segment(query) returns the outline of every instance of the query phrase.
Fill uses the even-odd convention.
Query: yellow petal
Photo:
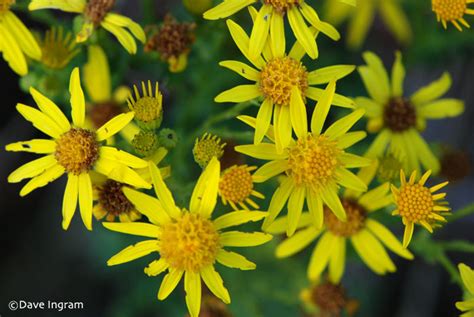
[[[158,225],[167,223],[171,221],[171,219],[164,209],[160,202],[156,199],[148,195],[127,187],[123,187],[123,192],[127,198],[135,207],[138,211],[144,215],[154,224]]]
[[[309,212],[313,220],[313,224],[317,229],[321,229],[323,225],[324,214],[323,203],[321,197],[317,194],[310,190],[309,189],[306,196]]]
[[[258,81],[260,77],[260,75],[258,71],[244,63],[236,61],[229,60],[227,61],[221,61],[219,64],[220,66],[225,67],[235,72],[245,78],[254,81]]]
[[[336,81],[347,76],[352,73],[355,69],[355,65],[335,65],[321,68],[311,72],[308,75],[308,83],[311,85],[316,85],[329,83],[331,81]]]
[[[62,0],[32,0],[27,8],[31,11],[43,9],[58,9],[67,12],[82,13],[84,9],[86,4],[86,0],[70,0],[66,1]]]
[[[397,97],[402,97],[403,95],[403,87],[405,76],[405,69],[402,60],[402,55],[398,50],[395,54],[395,61],[392,68],[392,96]]]
[[[357,123],[358,120],[364,116],[365,110],[361,109],[357,109],[350,114],[340,119],[334,123],[325,131],[324,135],[332,139],[335,139],[345,134],[349,130],[351,129],[353,125]]]
[[[58,139],[62,133],[62,130],[55,121],[54,121],[48,116],[42,112],[32,107],[21,104],[17,104],[16,108],[21,115],[28,121],[32,123],[34,127],[53,138]]]
[[[236,268],[242,270],[254,270],[256,267],[255,263],[252,262],[248,260],[243,256],[239,254],[234,252],[230,252],[223,249],[222,249],[217,252],[216,260],[223,265],[232,268]]]
[[[28,73],[28,67],[26,59],[14,37],[7,28],[0,23],[0,47],[3,54],[4,59],[9,65],[18,75],[23,76]]]
[[[458,99],[442,99],[436,101],[425,104],[417,109],[417,114],[425,118],[432,119],[441,119],[450,117],[454,117],[458,116],[464,112],[464,106],[465,106],[463,101]]]
[[[185,300],[186,300],[187,307],[191,317],[198,317],[200,311],[201,303],[201,278],[199,273],[189,271],[185,271],[184,286],[186,294]]]
[[[268,210],[268,215],[263,222],[262,229],[265,230],[270,226],[282,210],[288,199],[295,186],[294,182],[291,178],[287,177],[282,181],[280,185],[274,193],[270,202]]]
[[[337,143],[338,143],[338,147],[342,149],[345,149],[355,144],[364,139],[367,135],[368,134],[364,131],[355,131],[351,132],[348,132],[342,136],[338,138]]]
[[[134,222],[127,223],[107,222],[102,222],[103,226],[108,229],[114,231],[122,233],[134,235],[139,236],[154,238],[158,238],[160,231],[159,227],[155,225],[146,223]]]
[[[220,4],[211,9],[207,11],[203,14],[204,19],[211,20],[215,20],[228,17],[257,1],[255,0],[227,0],[220,3]]]
[[[203,268],[200,273],[201,273],[202,278],[209,289],[213,294],[227,304],[230,304],[230,297],[228,292],[224,285],[221,277],[218,272],[216,272],[213,266],[209,264],[209,266]]]
[[[289,22],[294,34],[298,41],[303,47],[308,55],[313,59],[316,59],[318,56],[318,49],[316,45],[316,42],[311,31],[306,24],[302,16],[297,7],[293,7],[287,11],[288,17]]]
[[[254,182],[258,183],[262,183],[275,176],[280,174],[284,172],[288,169],[288,161],[286,160],[275,160],[267,163],[260,167],[252,176]]]
[[[251,233],[235,231],[229,231],[220,234],[219,242],[222,246],[239,247],[249,247],[261,245],[271,240],[272,239],[272,235],[260,232],[255,232]]]
[[[153,261],[144,269],[144,273],[148,275],[149,276],[156,276],[160,274],[167,269],[168,269],[169,266],[167,262],[162,258],[161,259]]]
[[[258,86],[254,84],[250,85],[240,85],[228,90],[221,93],[214,98],[215,102],[223,103],[224,102],[233,102],[237,103],[244,102],[254,99],[262,95],[262,94]]]
[[[155,193],[167,213],[173,218],[178,218],[181,213],[179,209],[176,206],[173,196],[164,182],[160,173],[160,172],[154,163],[149,162],[149,167],[150,173],[152,180]]]
[[[413,254],[405,248],[402,245],[392,233],[383,225],[376,221],[371,219],[366,219],[366,226],[381,242],[385,244],[385,246],[400,256],[410,260],[414,258]]]
[[[48,98],[32,87],[30,87],[30,93],[34,99],[39,109],[57,124],[61,131],[62,134],[66,132],[71,128],[69,121],[64,114],[56,104]]]
[[[171,268],[170,268],[169,272],[164,278],[158,292],[158,298],[159,300],[163,300],[167,298],[176,287],[180,280],[184,272],[184,271]]]
[[[19,152],[28,152],[40,154],[50,154],[56,151],[56,142],[51,140],[39,139],[32,139],[34,140],[16,142],[14,143],[8,144],[5,148],[6,151]]]
[[[408,18],[399,4],[394,1],[381,1],[380,4],[380,13],[384,22],[388,28],[395,36],[401,43],[408,43],[412,37],[412,33],[410,25]]]
[[[147,255],[153,252],[158,251],[158,240],[155,239],[151,240],[147,240],[139,242],[124,249],[120,252],[112,257],[107,261],[107,265],[110,266],[116,265],[132,261],[139,258]]]
[[[88,230],[92,230],[92,216],[93,200],[92,185],[90,177],[88,173],[81,173],[78,178],[78,190],[79,204],[81,216],[84,224]]]
[[[316,11],[309,5],[305,2],[300,2],[300,8],[301,12],[307,21],[309,21],[311,25],[317,29],[322,33],[326,34],[328,36],[332,39],[336,41],[340,39],[340,35],[338,31],[330,24],[325,22],[322,22],[319,18]]]
[[[100,156],[107,159],[129,166],[133,168],[145,168],[148,166],[148,162],[133,155],[122,150],[113,147],[105,146],[100,146]]]
[[[30,193],[34,190],[41,187],[45,186],[58,178],[63,175],[65,171],[63,166],[56,164],[47,169],[41,174],[33,178],[22,188],[20,192],[20,196],[25,196]]]
[[[57,162],[54,155],[47,155],[27,163],[21,166],[11,173],[8,177],[8,183],[17,183],[27,178],[31,178],[41,174],[53,166],[57,164]]]
[[[311,129],[312,133],[316,135],[320,135],[328,114],[331,106],[333,102],[333,98],[335,93],[336,87],[336,81],[331,81],[327,86],[316,105],[315,109],[312,116],[311,123]]]
[[[79,177],[73,174],[68,174],[68,178],[63,198],[62,215],[63,215],[62,228],[65,230],[67,230],[69,226],[76,209],[77,205],[78,197],[78,191],[79,191],[78,187]]]
[[[271,15],[270,28],[270,42],[272,53],[274,57],[283,57],[285,54],[286,46],[285,33],[284,24],[284,20],[282,15],[275,12]]]
[[[469,292],[474,295],[474,271],[469,267],[463,263],[460,263],[458,266],[459,271],[464,284]]]
[[[85,88],[89,96],[94,103],[98,103],[110,101],[112,92],[109,65],[106,54],[100,46],[96,45],[89,45],[88,50],[88,60],[84,67],[84,74],[83,79]]]
[[[372,1],[358,1],[356,12],[354,18],[351,19],[348,27],[347,44],[350,48],[355,49],[359,48],[362,45],[373,22],[375,14],[375,3]]]
[[[350,189],[361,192],[363,192],[367,191],[367,185],[358,177],[346,169],[344,168],[340,168],[336,170],[335,175],[336,178],[338,183],[344,187]]]
[[[118,14],[110,12],[105,16],[104,20],[113,24],[121,27],[128,28],[129,30],[140,42],[145,43],[146,41],[146,35],[144,31],[140,25],[129,18],[125,16]]]
[[[414,223],[412,222],[407,222],[405,226],[404,234],[403,239],[403,247],[406,248],[407,248],[411,240],[413,234],[414,228]]]
[[[381,78],[380,78],[378,73],[372,68],[368,66],[359,66],[358,71],[371,98],[378,102],[380,104],[385,104],[388,100],[390,96],[389,88],[385,85],[380,83]]]
[[[133,120],[135,112],[129,112],[127,113],[123,113],[118,115],[111,119],[107,122],[100,128],[96,131],[98,141],[102,141],[107,139],[119,132],[121,130],[129,123]]]
[[[256,120],[256,124],[254,138],[254,144],[260,144],[269,129],[273,112],[273,104],[270,98],[266,98],[261,105],[258,112]]]
[[[329,261],[330,257],[336,238],[335,236],[328,232],[325,232],[317,244],[311,256],[309,265],[308,266],[308,276],[310,280],[317,280],[327,265]]]
[[[450,88],[452,84],[451,77],[449,73],[445,72],[439,79],[426,86],[421,88],[410,97],[410,101],[416,106],[420,106],[429,102],[437,99],[445,94]]]
[[[306,137],[308,130],[306,107],[301,95],[301,93],[298,88],[294,86],[291,92],[290,103],[289,108],[290,106],[290,114],[292,126],[294,130],[297,137],[302,138]]]
[[[125,29],[124,28],[110,22],[104,20],[104,21],[101,22],[101,26],[108,31],[113,34],[122,46],[126,49],[128,53],[133,55],[136,54],[137,50],[137,46],[135,40],[131,34]]]
[[[249,222],[255,222],[263,219],[268,214],[265,212],[241,210],[243,211],[238,211],[227,213],[219,217],[213,221],[214,227],[216,230],[220,230],[226,228],[242,224]]]
[[[28,56],[33,59],[37,60],[41,59],[41,50],[37,42],[34,37],[25,25],[18,19],[14,13],[10,11],[6,11],[3,15],[3,21],[4,25],[10,32],[10,33],[15,39],[22,51]]]
[[[79,72],[79,68],[75,67],[71,73],[69,90],[70,92],[71,98],[70,100],[72,109],[71,113],[74,124],[79,127],[83,127],[85,118],[85,103],[84,94],[81,85]]]
[[[337,188],[334,186],[327,186],[322,189],[321,193],[321,197],[325,203],[338,219],[342,221],[346,221],[346,213],[344,208],[337,194]]]
[[[201,175],[198,180],[193,191],[191,198],[189,210],[191,212],[200,214],[206,218],[210,217],[217,203],[217,199],[220,175],[220,164],[219,160],[215,157],[213,157],[206,167]]]
[[[342,237],[336,237],[335,240],[333,250],[330,257],[329,264],[329,279],[332,283],[336,284],[340,283],[340,281],[343,275],[345,267],[346,243],[346,238]]]
[[[288,219],[287,236],[292,236],[296,230],[298,224],[302,213],[306,194],[306,190],[304,186],[297,186],[290,195],[288,203]]]
[[[320,232],[313,227],[308,228],[304,229],[297,232],[292,236],[283,241],[276,249],[275,253],[278,258],[283,258],[288,257],[297,253],[305,248],[319,236]]]
[[[258,13],[254,22],[250,38],[249,45],[249,55],[254,61],[260,56],[267,41],[267,38],[269,34],[270,24],[272,14],[273,6],[266,4],[264,4]]]
[[[264,60],[260,57],[257,59],[252,59],[248,53],[249,51],[249,38],[241,26],[229,19],[226,22],[232,37],[239,49],[246,58],[255,66],[259,69],[264,65]]]
[[[288,155],[284,153],[277,153],[275,145],[268,143],[261,143],[257,145],[243,145],[235,147],[235,151],[258,159],[267,160],[274,160],[285,159]]]

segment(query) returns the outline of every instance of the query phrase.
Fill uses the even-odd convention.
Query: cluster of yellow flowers
[[[19,193],[24,196],[66,174],[67,181],[62,204],[63,228],[67,230],[78,206],[85,228],[92,230],[93,217],[106,220],[102,225],[110,230],[148,238],[128,247],[109,259],[108,265],[122,264],[156,252],[160,256],[144,269],[149,277],[167,271],[157,295],[162,301],[174,290],[183,276],[187,307],[192,317],[198,317],[201,307],[201,278],[213,294],[226,303],[230,303],[230,297],[221,277],[214,267],[216,263],[243,270],[255,269],[256,265],[243,256],[223,247],[251,247],[264,244],[277,234],[286,234],[287,238],[276,247],[277,258],[292,256],[317,239],[307,270],[308,278],[315,284],[327,275],[330,283],[339,285],[344,273],[348,240],[363,262],[375,273],[382,275],[397,270],[386,249],[406,259],[415,257],[408,249],[416,223],[430,232],[445,222],[450,209],[443,193],[438,193],[448,182],[427,186],[428,177],[440,171],[440,162],[421,135],[429,120],[459,116],[465,108],[461,100],[442,98],[452,85],[449,73],[408,97],[404,96],[405,71],[401,53],[397,52],[390,76],[378,55],[370,51],[363,54],[365,65],[334,65],[309,71],[304,62],[305,55],[314,60],[324,53],[317,44],[319,32],[336,41],[341,36],[332,25],[320,19],[315,9],[304,0],[266,0],[256,9],[256,0],[226,0],[202,14],[206,20],[226,18],[247,7],[254,25],[249,34],[231,18],[226,21],[231,37],[250,65],[231,59],[219,63],[251,82],[220,93],[214,100],[220,103],[258,101],[259,109],[256,117],[241,115],[237,118],[254,130],[253,144],[237,145],[235,151],[264,162],[260,167],[237,164],[223,170],[220,162],[225,144],[216,136],[206,134],[196,142],[192,153],[203,170],[195,186],[188,207],[178,206],[164,180],[170,173],[170,166],[158,168],[169,149],[156,133],[163,118],[163,97],[158,85],[148,81],[132,88],[121,86],[113,92],[107,55],[99,45],[89,43],[87,63],[71,72],[69,88],[71,110],[70,121],[55,103],[33,87],[29,91],[38,107],[17,104],[18,113],[49,138],[16,142],[6,146],[6,151],[38,153],[43,156],[20,167],[9,175],[8,182],[15,183],[29,179]],[[144,44],[147,38],[141,26],[127,17],[111,12],[114,0],[31,0],[29,10],[57,9],[82,15],[82,24],[74,40],[61,29],[52,29],[40,43],[9,9],[15,0],[0,0],[0,51],[13,70],[23,76],[29,71],[26,56],[54,67],[64,67],[77,53],[76,43],[86,42],[100,26],[111,33],[130,54],[138,52],[135,38]],[[394,0],[332,1],[328,8],[338,20],[353,14],[348,40],[353,47],[361,44],[377,8],[402,42],[410,39],[411,31]],[[474,13],[468,6],[473,0],[432,0],[432,6],[442,24],[468,25],[462,16]],[[337,83],[356,70],[359,74],[369,94],[352,99],[337,93]],[[400,218],[405,228],[402,242],[385,226],[372,216],[388,207]],[[364,130],[352,130],[362,118],[367,118],[367,132],[377,134],[364,155],[352,154],[350,148],[368,135]],[[266,209],[253,200],[265,198],[254,186],[277,177],[278,184]],[[262,221],[262,232],[223,231],[240,224]],[[460,265],[461,276],[470,292],[474,294],[474,273],[464,265]],[[377,183],[376,176],[385,166],[387,156],[394,162],[389,179]],[[117,133],[131,144],[138,154],[133,155],[115,146]],[[213,219],[219,197],[234,210]],[[285,29],[286,16],[296,41],[288,51]],[[331,123],[333,105],[348,113]],[[457,303],[458,308],[464,311],[474,308],[473,300]],[[332,6],[346,6],[339,14]],[[81,85],[81,71],[88,101]],[[144,216],[150,222],[137,222]],[[287,215],[280,216],[286,205]]]

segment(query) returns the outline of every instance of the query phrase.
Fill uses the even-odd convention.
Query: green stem
[[[458,210],[455,212],[450,216],[449,215],[448,222],[450,222],[450,223],[465,217],[470,215],[473,214],[474,214],[474,203],[471,203],[463,208]]]
[[[437,257],[438,261],[446,270],[450,275],[451,276],[451,280],[456,283],[462,288],[464,287],[464,286],[457,269],[453,263],[451,261],[446,255],[443,251]]]
[[[474,244],[471,243],[467,241],[461,240],[456,240],[454,241],[438,242],[438,245],[446,251],[462,252],[469,253],[474,253]]]

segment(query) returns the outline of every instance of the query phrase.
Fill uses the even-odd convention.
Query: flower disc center
[[[103,185],[98,188],[99,203],[107,212],[112,214],[118,216],[123,213],[127,213],[131,211],[134,207],[132,203],[127,199],[122,190],[125,185],[121,183],[111,180],[107,180]]]
[[[59,137],[56,141],[56,146],[55,157],[59,164],[65,168],[67,172],[77,175],[90,170],[99,157],[99,145],[96,139],[96,136],[94,132],[85,129],[77,128],[73,128]]]
[[[245,165],[239,165],[241,166],[234,165],[226,170],[221,177],[219,184],[219,192],[222,197],[226,200],[235,203],[244,202],[251,194],[253,190],[253,180],[248,167]]]
[[[407,183],[400,188],[400,192],[397,201],[398,210],[400,215],[406,219],[411,222],[417,222],[425,220],[428,220],[430,215],[433,210],[434,204],[431,192],[430,192],[429,188],[423,186],[419,184],[411,184]]]
[[[334,235],[345,237],[349,237],[357,233],[364,227],[367,216],[366,210],[356,202],[352,200],[345,199],[341,201],[346,212],[347,218],[346,222],[340,221],[325,205],[324,212],[324,218],[327,229],[331,231]]]
[[[275,10],[281,14],[285,13],[286,11],[290,9],[294,6],[299,4],[301,0],[264,0],[265,3],[273,6]]]
[[[432,0],[432,9],[438,16],[441,20],[448,21],[454,21],[463,18],[467,8],[467,0]]]
[[[89,0],[85,9],[85,14],[88,19],[96,26],[100,25],[100,24],[103,20],[109,11],[111,10],[115,3],[115,0]]]
[[[416,111],[414,107],[408,100],[401,98],[392,98],[385,107],[383,115],[384,121],[386,126],[390,129],[395,132],[402,132],[411,128],[416,125]]]

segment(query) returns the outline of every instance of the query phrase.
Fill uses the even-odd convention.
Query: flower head
[[[451,85],[451,77],[446,73],[438,80],[420,89],[409,97],[403,97],[403,84],[405,76],[405,71],[400,53],[396,52],[396,58],[392,71],[392,78],[390,79],[379,57],[371,52],[367,52],[363,55],[367,65],[359,66],[358,70],[367,89],[370,98],[360,97],[355,99],[357,107],[365,109],[368,120],[367,130],[378,134],[364,156],[381,159],[387,152],[396,154],[398,159],[402,160],[402,165],[405,170],[421,170],[420,165],[427,170],[431,170],[435,173],[439,172],[440,166],[438,158],[434,155],[429,146],[419,133],[425,128],[428,119],[439,119],[458,116],[464,111],[464,102],[457,99],[438,99],[447,92]]]
[[[123,250],[108,261],[108,265],[115,265],[127,262],[156,251],[160,255],[159,259],[154,261],[145,269],[145,273],[150,276],[156,276],[168,269],[168,273],[164,278],[158,293],[158,300],[164,300],[172,292],[184,274],[184,286],[186,293],[186,302],[191,316],[195,317],[199,315],[201,304],[201,278],[208,287],[211,292],[226,303],[230,303],[230,298],[221,278],[214,268],[216,261],[226,266],[245,270],[254,269],[255,265],[237,253],[226,251],[223,247],[247,247],[260,245],[270,240],[271,236],[260,232],[246,233],[235,231],[222,232],[224,229],[251,221],[258,221],[265,217],[266,213],[251,211],[238,211],[226,214],[212,221],[211,217],[217,201],[220,166],[218,159],[213,158],[205,169],[197,182],[192,195],[189,209],[176,207],[172,194],[166,186],[156,166],[151,162],[149,166],[157,199],[129,188],[124,189],[125,195],[143,215],[147,216],[151,223],[104,223],[105,227],[114,231],[148,237],[152,239],[140,242]]]
[[[214,156],[219,159],[223,156],[224,152],[224,148],[226,145],[218,136],[206,133],[200,138],[196,139],[195,144],[193,148],[193,154],[195,162],[199,164],[204,169]]]
[[[21,76],[28,74],[28,65],[26,57],[29,57],[35,60],[40,60],[42,53],[40,48],[34,36],[18,17],[11,11],[11,6],[15,4],[16,0],[0,0],[0,37],[1,41],[0,46],[0,51],[2,54],[4,59],[9,65],[14,72]]]
[[[119,115],[110,120],[97,130],[85,128],[85,104],[84,95],[80,84],[79,69],[75,68],[71,74],[70,87],[72,124],[68,121],[66,117],[54,103],[32,87],[30,92],[40,110],[21,104],[17,104],[17,109],[24,118],[29,121],[39,130],[53,139],[38,139],[13,143],[6,146],[7,151],[21,151],[46,155],[22,166],[11,173],[8,178],[9,182],[16,183],[28,178],[32,178],[20,191],[20,196],[25,196],[37,188],[42,187],[67,173],[68,178],[63,201],[63,229],[67,229],[74,214],[78,202],[84,224],[90,231],[92,227],[92,216],[93,194],[90,174],[93,170],[116,181],[141,188],[147,188],[151,186],[131,168],[143,168],[147,166],[147,162],[116,148],[103,145],[104,141],[118,132],[133,119],[133,112]]]
[[[127,101],[130,109],[135,112],[135,118],[139,126],[144,129],[152,131],[160,127],[163,117],[163,110],[162,101],[163,97],[160,91],[158,82],[157,81],[153,90],[151,81],[148,81],[147,86],[143,80],[141,84],[142,88],[142,94],[140,94],[138,87],[134,84],[135,99],[131,93]]]
[[[257,60],[262,52],[271,46],[275,52],[285,51],[285,42],[284,17],[287,16],[292,30],[297,40],[301,45],[303,50],[313,59],[318,58],[318,49],[314,35],[314,31],[323,33],[335,41],[339,40],[340,35],[336,29],[331,25],[320,20],[316,11],[304,0],[265,0],[259,11],[250,5],[257,0],[228,0],[220,2],[220,4],[204,13],[203,18],[213,20],[229,17],[247,6],[253,16],[254,24],[248,44],[248,52],[250,59]]]
[[[331,211],[331,207],[326,204],[324,208],[324,227],[320,229],[311,214],[311,207],[309,213],[303,213],[297,226],[299,230],[291,237],[282,242],[276,249],[276,256],[282,258],[290,256],[302,250],[315,240],[319,239],[313,252],[307,269],[308,277],[312,280],[318,280],[327,267],[329,272],[329,281],[336,284],[341,281],[345,268],[347,245],[349,241],[358,255],[371,270],[380,275],[395,271],[396,267],[386,251],[385,247],[389,249],[398,255],[407,259],[413,259],[413,255],[407,250],[387,228],[373,217],[374,213],[390,205],[392,201],[388,183],[384,183],[365,193],[359,190],[346,190],[341,198],[346,217],[345,222],[338,219]],[[268,232],[275,234],[284,232],[290,220],[289,216],[278,219],[268,228]],[[358,176],[364,179],[364,184],[370,185],[375,175],[375,168],[371,168],[372,174],[360,172]]]
[[[264,100],[259,109],[254,140],[254,144],[260,144],[273,118],[273,123],[276,128],[275,132],[278,136],[276,142],[279,152],[290,143],[292,126],[295,130],[304,115],[306,118],[306,98],[319,101],[324,90],[311,86],[329,83],[332,80],[338,80],[350,74],[356,68],[351,65],[336,65],[322,68],[309,72],[300,60],[305,54],[297,42],[287,56],[284,48],[276,51],[269,49],[263,52],[263,57],[251,58],[248,54],[249,39],[244,30],[232,20],[228,20],[227,24],[234,41],[242,52],[257,69],[237,61],[222,61],[220,65],[230,69],[245,78],[254,82],[253,84],[238,86],[223,92],[215,98],[215,102],[244,102],[260,97]],[[351,108],[355,105],[352,100],[340,95],[336,95],[333,100],[335,105],[343,107]]]
[[[124,48],[131,54],[136,54],[137,50],[137,46],[134,37],[144,44],[146,41],[146,36],[141,26],[129,18],[115,13],[110,12],[115,4],[115,0],[76,0],[72,1],[54,0],[32,0],[28,7],[30,11],[45,9],[58,9],[67,12],[83,14],[84,22],[80,31],[76,36],[76,42],[85,42],[91,36],[96,28],[101,27],[113,34]]]
[[[157,51],[162,59],[163,60],[168,62],[170,72],[181,72],[187,67],[187,58],[191,50],[191,47],[195,40],[194,30],[197,26],[193,23],[180,23],[172,16],[168,14],[165,17],[163,24],[159,27],[157,32],[150,37],[145,47],[145,51]]]
[[[402,44],[406,44],[410,42],[413,34],[409,20],[403,9],[399,0],[370,0],[358,1],[356,7],[350,6],[346,3],[339,3],[333,0],[327,0],[326,5],[325,16],[329,21],[335,25],[339,25],[345,20],[349,20],[347,31],[346,41],[348,46],[353,49],[359,49],[364,43],[377,15],[380,16],[381,20],[391,34]]]
[[[347,169],[370,165],[370,160],[344,152],[347,148],[365,137],[365,132],[360,131],[350,133],[346,133],[363,115],[364,111],[360,109],[334,123],[323,132],[324,125],[335,94],[336,84],[332,81],[323,93],[316,107],[312,117],[310,131],[305,115],[299,115],[295,132],[297,136],[296,140],[290,139],[287,146],[279,151],[275,141],[278,136],[277,130],[270,126],[265,133],[271,143],[263,142],[257,145],[242,145],[235,148],[239,152],[252,157],[270,161],[257,170],[253,175],[254,182],[263,182],[279,174],[284,174],[280,185],[273,195],[269,208],[269,216],[264,220],[263,228],[266,229],[275,219],[288,201],[288,220],[287,234],[292,235],[296,230],[303,208],[305,199],[317,226],[321,228],[323,221],[323,203],[327,204],[337,217],[343,221],[346,219],[346,213],[337,194],[340,186],[363,191],[367,190],[367,186],[356,176]],[[258,126],[258,119],[242,116],[241,120],[254,127]]]
[[[397,209],[393,211],[392,215],[396,215],[402,217],[403,224],[405,225],[405,230],[403,240],[403,245],[405,248],[410,244],[414,229],[414,224],[420,224],[432,234],[433,228],[440,223],[447,222],[442,213],[446,213],[450,211],[445,200],[446,193],[435,193],[448,184],[448,181],[428,188],[425,184],[432,172],[428,170],[416,183],[416,178],[417,172],[414,170],[407,181],[405,174],[401,169],[400,176],[401,186],[397,189],[393,184],[391,188]]]
[[[468,299],[464,301],[460,301],[456,302],[456,307],[464,313],[460,317],[467,317],[470,315],[474,314],[474,299],[470,298],[474,295],[474,271],[470,267],[463,263],[460,263],[458,266],[459,271],[466,290],[468,294]]]
[[[44,38],[40,42],[42,53],[41,63],[49,68],[54,69],[61,69],[68,65],[71,60],[81,51],[76,47],[76,43],[73,38],[71,32],[65,32],[62,27],[52,27],[51,29],[46,31]]]
[[[470,4],[474,2],[471,0],[432,0],[432,11],[436,14],[438,22],[441,22],[444,28],[447,29],[447,23],[451,23],[460,31],[462,31],[462,26],[469,28],[471,27],[464,18],[465,15],[474,15],[474,9],[468,7],[469,3]]]
[[[225,170],[222,174],[219,183],[219,194],[225,206],[228,202],[234,210],[238,210],[238,206],[246,210],[250,209],[246,206],[249,205],[257,210],[259,209],[259,206],[253,201],[251,197],[254,196],[261,199],[265,199],[263,195],[255,190],[254,189],[254,180],[251,172],[257,168],[255,167],[250,167],[246,165],[233,165]]]

